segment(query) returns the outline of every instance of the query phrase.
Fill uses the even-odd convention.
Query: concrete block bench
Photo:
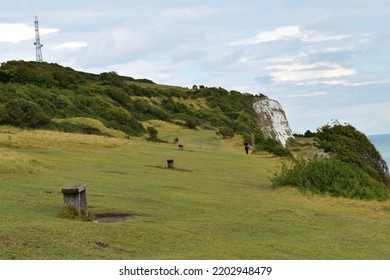
[[[81,184],[83,185],[79,185],[70,187],[63,188],[62,191],[64,199],[64,205],[66,206],[75,208],[80,216],[82,215],[87,216],[88,216],[87,200],[86,195],[86,184]]]

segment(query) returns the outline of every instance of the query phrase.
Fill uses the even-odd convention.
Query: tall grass
[[[0,174],[10,175],[14,174],[16,176],[21,173],[37,173],[41,171],[46,168],[46,164],[42,160],[34,158],[24,154],[0,147]]]

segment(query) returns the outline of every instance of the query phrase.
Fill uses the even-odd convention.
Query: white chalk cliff
[[[287,142],[289,138],[293,138],[293,134],[290,127],[284,111],[281,105],[276,101],[270,99],[266,97],[262,97],[260,100],[253,104],[254,109],[258,115],[258,119],[262,127],[262,131],[266,137],[271,138],[276,140],[285,147]]]

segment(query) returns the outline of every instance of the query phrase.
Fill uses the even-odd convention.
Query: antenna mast
[[[36,46],[36,61],[39,62],[43,62],[42,55],[42,50],[40,49],[44,46],[40,43],[39,29],[38,18],[39,17],[35,16],[35,41],[34,45]]]

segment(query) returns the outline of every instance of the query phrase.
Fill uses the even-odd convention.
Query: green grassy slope
[[[252,95],[213,87],[196,90],[176,86],[160,85],[144,79],[138,80],[128,77],[120,76],[114,72],[102,73],[98,75],[80,72],[55,64],[18,61],[9,61],[0,65],[0,125],[10,125],[26,128],[40,128],[66,132],[71,132],[102,135],[112,135],[110,128],[119,131],[123,134],[134,136],[140,136],[146,133],[146,129],[141,122],[157,119],[189,127],[199,127],[216,130],[227,131],[231,134],[242,135],[249,142],[260,150],[264,150],[285,155],[290,153],[278,143],[267,142],[262,132],[257,119],[257,115],[252,106],[262,95]],[[102,126],[107,128],[102,130]]]
[[[177,136],[185,151],[178,151],[177,145],[146,142],[140,138],[123,139],[91,135],[71,134],[49,131],[22,131],[9,127],[0,127],[0,165],[9,169],[0,169],[0,259],[389,259],[390,202],[372,202],[314,196],[305,196],[290,189],[272,189],[268,177],[280,160],[266,153],[246,156],[243,151],[241,138],[222,140],[211,130],[192,130],[159,121],[151,121],[159,130],[159,137],[170,142]],[[97,223],[59,218],[63,203],[61,187],[87,182],[87,192],[90,215],[109,212],[134,214],[133,218],[121,223]],[[166,170],[166,159],[175,159],[175,166],[185,171]]]

